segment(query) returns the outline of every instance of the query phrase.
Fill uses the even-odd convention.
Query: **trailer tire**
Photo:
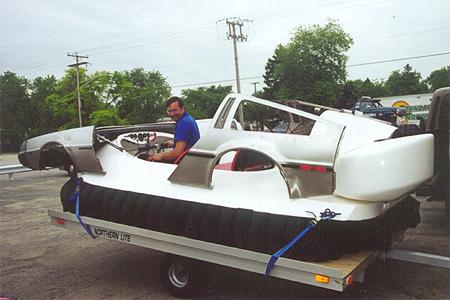
[[[173,296],[179,298],[192,298],[198,294],[203,286],[205,281],[205,276],[206,264],[195,260],[174,255],[168,254],[167,253],[161,262],[160,267],[160,278],[169,293]]]

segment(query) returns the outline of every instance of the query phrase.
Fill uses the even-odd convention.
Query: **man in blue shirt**
[[[173,141],[167,143],[169,147],[174,147],[171,151],[152,154],[149,158],[150,161],[158,161],[173,162],[184,152],[195,144],[200,138],[199,130],[196,122],[193,117],[186,112],[184,106],[182,99],[178,97],[172,97],[166,102],[167,114],[174,121],[176,121],[176,127]]]

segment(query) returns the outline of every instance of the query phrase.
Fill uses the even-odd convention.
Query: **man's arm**
[[[184,152],[186,146],[186,142],[182,141],[178,141],[175,143],[175,147],[172,151],[166,152],[156,153],[150,156],[148,160],[151,161],[164,161],[173,162],[178,156]]]
[[[174,140],[172,139],[170,140],[169,140],[163,143],[162,146],[163,144],[165,148],[173,148],[174,144]]]

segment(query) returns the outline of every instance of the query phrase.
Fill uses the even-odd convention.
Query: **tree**
[[[118,113],[116,109],[112,108],[108,109],[103,109],[92,112],[90,116],[90,124],[93,125],[100,126],[119,125],[123,125],[127,123],[126,120],[122,120],[118,115]]]
[[[164,102],[169,98],[171,91],[170,87],[160,72],[156,71],[150,72],[146,72],[141,68],[137,68],[130,71],[125,71],[123,79],[118,76],[119,84],[117,91],[121,96],[116,99],[119,113],[119,117],[126,119],[133,124],[152,122],[157,121],[165,112]]]
[[[58,81],[55,91],[45,99],[45,104],[51,113],[51,121],[55,128],[60,130],[77,127],[79,126],[78,115],[78,104],[76,88],[76,74],[74,69],[67,69],[64,77]],[[104,71],[95,73],[94,75],[88,75],[85,68],[79,68],[80,80],[81,117],[83,126],[90,125],[91,117],[91,113],[98,110],[106,109],[113,106],[107,100],[103,100],[108,91],[111,74]]]
[[[127,82],[124,72],[114,71],[115,72],[101,71],[97,71],[89,77],[89,82],[87,82],[83,85],[89,85],[91,89],[95,96],[108,106],[115,106],[122,98],[123,88],[127,86],[131,86],[131,82]]]
[[[30,104],[30,109],[28,119],[30,123],[30,137],[36,136],[54,131],[58,128],[48,120],[52,119],[51,118],[51,112],[50,108],[46,104],[46,98],[56,92],[57,80],[53,75],[50,76],[42,77],[38,77],[34,79],[31,83],[30,88],[30,94],[29,98]]]
[[[351,108],[358,98],[365,96],[373,97],[380,97],[389,96],[389,92],[385,86],[385,82],[381,80],[377,80],[371,81],[368,77],[363,81],[359,79],[347,81],[343,86],[342,89],[341,97],[337,104],[337,108]]]
[[[344,84],[346,77],[346,67],[347,57],[345,53],[353,42],[350,36],[334,21],[329,21],[326,25],[322,26],[315,25],[310,27],[298,27],[287,46],[279,45],[271,59],[267,62],[264,76],[267,87],[264,92],[273,98],[292,98],[300,100],[304,100],[331,106],[335,104],[340,94],[340,87]]]
[[[402,95],[413,94],[424,93],[428,91],[426,84],[421,80],[421,76],[419,72],[414,71],[411,65],[408,64],[404,66],[402,71],[398,70],[394,70],[390,75],[386,83],[386,87],[389,91],[390,95]]]
[[[230,86],[215,86],[213,85],[209,87],[202,87],[195,89],[186,89],[182,90],[182,94],[185,106],[187,111],[195,118],[201,119],[206,118],[212,118],[220,104],[227,94],[231,93],[232,87]]]
[[[440,69],[436,70],[433,71],[426,80],[426,82],[429,86],[430,87],[430,91],[433,92],[438,89],[444,87],[449,87],[450,85],[450,66],[447,66]]]
[[[357,87],[357,93],[358,97],[366,96],[373,97],[381,97],[388,96],[389,92],[385,85],[385,82],[381,80],[376,80],[372,81],[368,78],[365,79],[367,80],[361,82]]]
[[[355,80],[353,81],[348,81],[343,85],[340,99],[337,101],[336,106],[338,108],[348,109],[352,107],[357,100],[359,96],[358,89],[359,85],[363,82],[360,80]]]
[[[18,76],[14,73],[8,71],[1,75],[0,76],[0,151],[18,151],[21,143],[25,139],[28,134],[29,123],[28,120],[28,112],[30,109],[27,92],[28,85],[29,83],[27,79]]]
[[[76,74],[74,69],[67,69],[64,77],[58,81],[55,91],[45,99],[45,105],[50,112],[49,121],[55,129],[62,130],[79,126],[78,115],[78,104],[76,88]],[[105,108],[104,104],[95,93],[96,89],[95,83],[83,67],[79,69],[80,79],[80,85],[81,115],[83,126],[89,125],[90,118],[90,114],[94,111]]]
[[[272,57],[268,59],[265,68],[265,73],[263,76],[266,87],[263,88],[263,92],[260,95],[262,98],[270,100],[275,98],[275,92],[279,89],[280,79],[280,74],[276,74],[277,67],[281,62],[281,58],[285,50],[285,48],[281,44],[277,46]]]

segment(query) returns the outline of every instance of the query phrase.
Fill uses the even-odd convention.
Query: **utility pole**
[[[238,58],[237,45],[237,41],[244,42],[248,40],[248,36],[243,34],[242,26],[243,27],[245,22],[249,22],[252,20],[237,18],[226,18],[226,22],[228,29],[227,35],[226,36],[228,40],[232,39],[233,41],[234,57],[236,80],[237,93],[241,93],[240,79],[239,68]],[[239,107],[239,121],[243,126],[244,122],[243,106],[241,104]]]
[[[88,64],[88,62],[83,62],[79,59],[85,58],[83,59],[87,59],[89,57],[87,56],[82,56],[77,54],[77,52],[76,52],[73,54],[68,53],[67,56],[70,56],[75,58],[76,63],[68,65],[68,67],[75,67],[76,71],[77,87],[78,110],[79,122],[79,127],[82,127],[81,108],[80,90],[79,85],[79,66]]]
[[[254,94],[252,95],[256,95],[257,90],[256,89],[256,85],[260,83],[258,82],[251,82],[250,84],[254,85]]]
[[[238,58],[237,45],[237,41],[243,42],[247,41],[248,36],[243,34],[242,27],[244,26],[244,22],[249,22],[250,20],[245,19],[243,20],[239,18],[230,18],[232,19],[227,18],[226,23],[228,27],[227,38],[228,40],[233,39],[234,57],[236,77],[237,93],[241,93],[240,80],[239,69]]]

